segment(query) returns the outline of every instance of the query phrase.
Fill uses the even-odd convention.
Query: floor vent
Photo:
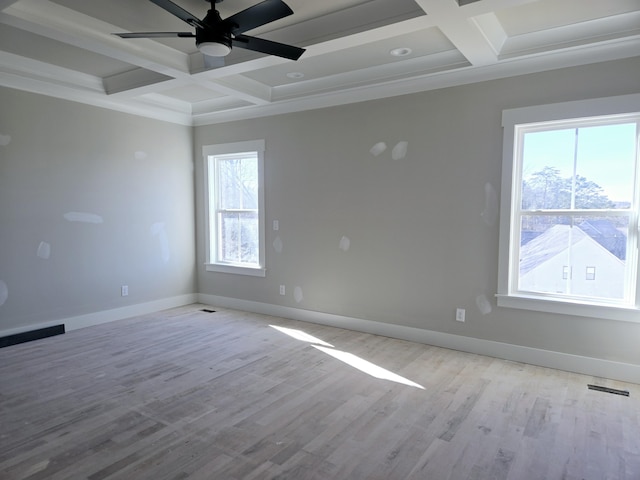
[[[207,309],[201,309],[202,312],[209,313],[213,313],[217,312],[215,310]]]
[[[18,344],[40,339],[57,335],[64,334],[65,332],[65,328],[63,324],[25,332],[11,335],[0,338],[0,348]]]
[[[625,396],[629,397],[629,391],[616,389],[589,384],[588,387],[590,390],[594,390],[602,392],[608,393]]]

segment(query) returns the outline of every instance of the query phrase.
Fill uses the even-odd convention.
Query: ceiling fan
[[[244,35],[245,32],[293,14],[291,8],[281,0],[265,0],[255,5],[237,13],[223,20],[213,4],[222,2],[222,0],[207,0],[212,4],[205,17],[201,20],[171,1],[167,0],[149,0],[195,28],[195,32],[159,32],[117,33],[113,34],[123,38],[157,38],[166,37],[195,38],[197,49],[205,55],[205,64],[210,67],[224,65],[224,56],[229,55],[233,46],[290,59],[295,61],[304,53],[305,49],[260,38]]]

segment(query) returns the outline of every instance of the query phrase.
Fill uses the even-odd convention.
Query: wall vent
[[[588,389],[607,393],[625,396],[630,396],[629,391],[616,389],[605,387],[594,385],[588,384]]]
[[[65,333],[65,328],[63,324],[58,325],[21,333],[11,335],[0,338],[0,348],[36,340]]]

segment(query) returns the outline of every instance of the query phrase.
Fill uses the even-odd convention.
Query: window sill
[[[205,264],[206,271],[212,272],[223,273],[227,273],[251,276],[260,277],[266,277],[266,269],[261,267],[247,267],[231,265],[215,264]]]
[[[629,322],[640,323],[640,309],[634,306],[624,306],[593,302],[591,303],[580,302],[563,299],[544,299],[539,297],[522,295],[514,295],[496,294],[497,305],[501,307],[529,310],[551,313],[596,318]]]

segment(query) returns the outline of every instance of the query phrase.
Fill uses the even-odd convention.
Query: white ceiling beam
[[[271,102],[271,87],[244,76],[234,76],[226,78],[219,78],[212,81],[208,87],[224,94],[233,96],[257,105],[263,105]],[[199,85],[207,87],[207,82],[199,81]]]
[[[81,91],[105,94],[101,78],[91,75],[85,74],[72,70],[45,62],[24,57],[7,52],[0,51],[0,72],[4,74],[11,74],[15,78],[17,77],[36,82],[43,82],[42,85],[49,85],[54,88],[63,87],[67,87],[77,89]],[[3,75],[0,75],[0,85],[4,79]],[[43,90],[41,93],[46,94]]]
[[[431,17],[441,31],[451,42],[469,61],[474,66],[492,65],[498,61],[497,54],[488,40],[479,29],[477,24],[471,21],[454,0],[416,0],[417,4]]]
[[[494,51],[495,55],[499,56],[500,53],[508,37],[502,25],[499,21],[496,15],[492,12],[476,16],[470,19],[476,26],[483,35]]]
[[[192,114],[192,107],[191,103],[173,98],[157,93],[149,93],[140,96],[137,101],[164,108],[172,111],[190,115]]]
[[[262,105],[271,102],[271,88],[261,83],[246,77],[218,78],[211,80],[207,80],[200,78],[194,78],[190,81],[168,77],[152,72],[141,69],[112,76],[105,80],[105,89],[109,95],[120,97],[134,97],[185,85],[196,85],[220,94],[227,95],[257,105]]]
[[[192,112],[194,119],[199,117],[201,115],[207,115],[213,111],[226,111],[238,108],[246,107],[247,103],[236,98],[230,97],[221,97],[217,98],[198,102],[192,105]]]
[[[540,0],[481,0],[463,5],[460,7],[460,11],[469,16],[473,16],[480,15],[522,5],[539,1]]]

